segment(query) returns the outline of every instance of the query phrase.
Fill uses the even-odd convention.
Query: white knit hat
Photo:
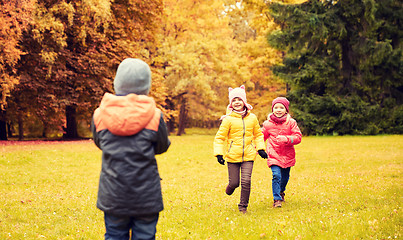
[[[235,97],[239,97],[244,103],[247,109],[250,110],[254,108],[249,104],[248,105],[246,97],[245,86],[243,85],[237,88],[234,88],[234,89],[230,87],[228,90],[229,90],[229,108],[233,108],[231,106],[232,101]]]

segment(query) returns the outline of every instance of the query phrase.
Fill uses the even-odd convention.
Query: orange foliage
[[[10,92],[17,83],[19,78],[16,74],[15,66],[23,53],[18,45],[23,31],[30,19],[30,15],[34,1],[35,0],[27,0],[23,1],[15,0],[8,0],[6,1],[0,1],[0,68],[0,109],[4,108],[6,104],[6,98],[9,96]]]

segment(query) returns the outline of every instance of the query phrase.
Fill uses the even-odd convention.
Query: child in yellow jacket
[[[241,184],[241,191],[240,202],[237,207],[241,213],[246,213],[249,201],[251,185],[251,177],[253,166],[257,153],[263,158],[267,159],[267,155],[265,151],[265,144],[257,116],[250,112],[253,107],[247,103],[245,88],[243,85],[241,87],[233,89],[229,87],[229,104],[227,108],[227,114],[221,118],[222,122],[216,135],[214,141],[214,155],[219,163],[223,165],[227,160],[228,170],[229,182],[226,188],[226,194],[231,195],[237,187]],[[241,171],[241,180],[239,177]]]

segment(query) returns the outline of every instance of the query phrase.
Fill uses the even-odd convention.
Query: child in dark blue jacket
[[[122,61],[118,68],[114,81],[114,87],[116,95],[106,93],[103,97],[99,107],[95,110],[91,127],[95,144],[102,150],[102,169],[100,174],[97,207],[104,212],[106,230],[105,239],[128,239],[132,230],[132,239],[155,239],[156,227],[158,220],[159,212],[163,210],[163,204],[159,174],[155,154],[165,153],[170,145],[167,129],[161,111],[157,109],[154,99],[148,96],[151,84],[151,72],[149,67],[143,60],[129,58]]]

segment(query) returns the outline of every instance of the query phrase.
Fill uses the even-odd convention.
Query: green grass
[[[238,213],[239,189],[231,196],[227,196],[224,191],[227,183],[227,168],[218,164],[212,154],[213,135],[189,134],[181,137],[171,136],[172,144],[168,152],[157,157],[161,176],[165,209],[161,214],[157,229],[157,239],[347,239],[402,239],[403,167],[403,136],[366,136],[304,137],[302,143],[297,146],[297,165],[292,168],[290,180],[286,193],[286,202],[281,209],[272,209],[271,172],[263,159],[257,158],[252,175],[252,191],[247,215]],[[0,145],[0,239],[102,239],[104,232],[103,213],[95,207],[99,173],[101,164],[101,153],[90,140],[77,142],[47,142],[19,145]]]

